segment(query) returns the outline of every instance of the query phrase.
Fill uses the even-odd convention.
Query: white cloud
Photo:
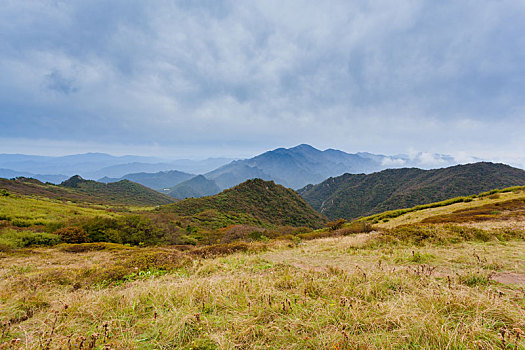
[[[523,104],[525,51],[523,43],[525,6],[514,1],[418,2],[408,1],[348,2],[272,1],[250,2],[141,2],[117,1],[102,5],[88,1],[69,2],[53,1],[8,1],[0,10],[0,29],[7,39],[0,44],[0,120],[3,126],[0,138],[43,139],[90,144],[158,144],[168,149],[198,144],[203,153],[221,143],[231,148],[270,148],[286,144],[309,143],[352,151],[367,151],[389,154],[406,152],[410,148],[427,152],[420,155],[422,163],[440,164],[434,153],[488,154],[508,150],[509,159],[525,148],[525,141],[515,139],[525,124],[525,108]]]

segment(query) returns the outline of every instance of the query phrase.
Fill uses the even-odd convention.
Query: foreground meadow
[[[133,248],[115,244],[95,244],[61,245],[51,248],[25,248],[0,254],[0,349],[173,349],[430,349],[525,349],[525,242],[522,227],[501,228],[485,230],[458,225],[431,225],[393,231],[333,237],[307,241],[288,240],[195,247],[165,247]]]

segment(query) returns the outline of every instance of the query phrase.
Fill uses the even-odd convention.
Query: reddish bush
[[[81,227],[72,226],[74,227],[67,227],[56,230],[54,233],[60,236],[63,241],[67,243],[84,243],[89,242],[89,238],[87,232]]]
[[[343,226],[347,221],[344,219],[340,218],[340,219],[333,221],[327,223],[326,226],[327,226],[329,230],[334,231],[339,229],[343,227]]]

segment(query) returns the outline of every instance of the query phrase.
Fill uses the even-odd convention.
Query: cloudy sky
[[[124,1],[3,0],[0,9],[0,153],[63,154],[98,151],[116,154],[160,155],[177,157],[250,156],[269,149],[307,143],[317,147],[390,154],[424,151],[525,163],[525,2],[516,0],[340,1],[263,0],[259,1]]]

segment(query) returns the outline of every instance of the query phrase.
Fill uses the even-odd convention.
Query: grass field
[[[52,223],[69,221],[82,217],[114,217],[119,214],[109,211],[110,207],[95,205],[80,204],[64,201],[55,200],[41,197],[37,198],[28,196],[16,195],[10,195],[8,196],[0,196],[0,220],[9,221],[13,226],[22,227],[37,225],[46,225]]]
[[[424,241],[416,245],[403,240],[385,242],[380,232],[314,240],[298,244],[287,241],[243,245],[238,252],[217,247],[186,250],[171,248],[131,248],[113,244],[69,245],[4,253],[0,256],[0,317],[3,348],[74,348],[156,349],[169,348],[194,349],[379,349],[383,348],[520,349],[525,348],[525,241],[515,235],[504,241],[488,237],[483,240],[469,239],[453,244],[440,244]],[[198,250],[208,249],[209,255]]]
[[[357,233],[363,222],[351,223],[340,229],[281,235],[278,239],[212,245],[135,247],[111,243],[62,244],[45,247],[25,247],[24,235],[31,235],[32,242],[45,241],[52,245],[55,236],[12,226],[4,227],[0,239],[12,236],[22,242],[0,252],[0,349],[525,349],[525,212],[522,205],[523,193],[507,192],[479,197],[471,201],[412,211],[373,225],[370,233]],[[0,199],[14,219],[55,222],[72,219],[75,210],[82,217],[122,215],[106,208],[25,197],[5,196]],[[140,211],[144,208],[128,208],[127,211]]]
[[[488,204],[494,204],[516,199],[525,199],[524,188],[519,187],[518,190],[499,193],[495,193],[490,195],[485,195],[474,198],[470,201],[453,203],[445,206],[437,206],[432,208],[411,210],[409,208],[406,213],[400,215],[392,218],[379,219],[375,224],[377,227],[384,228],[392,228],[400,225],[416,223],[430,217],[450,213],[457,210],[473,208]],[[366,221],[376,221],[375,219],[382,216],[385,216],[384,213],[365,218],[362,219]]]

